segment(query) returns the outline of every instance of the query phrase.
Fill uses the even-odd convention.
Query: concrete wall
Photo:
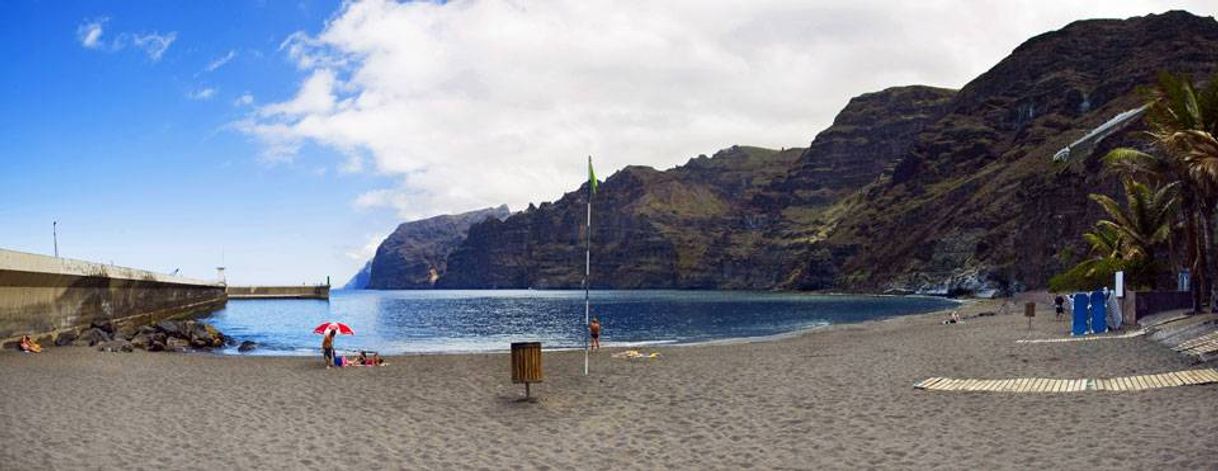
[[[316,286],[228,286],[226,290],[229,297],[233,299],[267,299],[282,298],[313,299],[328,299],[330,287],[326,285],[318,285]]]
[[[224,286],[217,282],[198,280],[103,264],[31,254],[0,249],[0,340],[7,340],[27,334],[43,335],[85,326],[96,320],[127,321],[154,321],[166,318],[205,313],[223,307],[226,297]]]
[[[1158,291],[1156,292],[1137,292],[1134,297],[1135,313],[1135,320],[1149,316],[1157,313],[1181,309],[1191,309],[1192,305],[1191,291]]]

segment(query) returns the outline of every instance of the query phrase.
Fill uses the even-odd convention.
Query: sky
[[[231,284],[343,283],[372,256],[378,243],[401,222],[508,203],[513,210],[557,198],[586,180],[586,158],[591,155],[601,179],[630,163],[666,169],[735,144],[776,148],[806,146],[852,96],[913,83],[958,89],[999,61],[1025,40],[1082,18],[1128,18],[1178,8],[1211,17],[1218,12],[1213,1],[786,1],[605,1],[599,0],[400,2],[178,1],[18,1],[5,2],[0,38],[0,199],[0,248],[52,255],[54,221],[61,256],[213,280],[222,264]]]

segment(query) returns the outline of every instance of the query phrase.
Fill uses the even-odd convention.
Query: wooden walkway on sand
[[[1191,385],[1218,383],[1218,370],[1207,368],[1193,370],[1103,379],[1069,379],[1023,378],[989,380],[981,379],[960,379],[937,377],[926,379],[913,385],[917,389],[939,391],[1034,393],[1062,393],[1092,391],[1134,391]]]
[[[1016,340],[1016,343],[1056,343],[1071,342],[1086,341],[1110,339],[1118,339],[1138,337],[1148,332],[1144,329],[1118,334],[1113,334],[1109,335],[1101,334],[1082,336],[1058,338],[1038,339],[1022,339]]]
[[[1215,352],[1218,352],[1218,332],[1213,332],[1206,335],[1185,341],[1173,348],[1175,351],[1194,356],[1199,356]]]

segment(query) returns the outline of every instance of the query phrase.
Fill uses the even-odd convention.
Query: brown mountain
[[[1030,39],[991,69],[957,92],[920,86],[894,88],[853,98],[830,127],[819,133],[807,149],[774,150],[737,146],[665,171],[631,165],[608,178],[594,199],[592,286],[610,288],[824,289],[950,293],[1014,291],[1045,285],[1049,276],[1077,260],[1085,250],[1079,237],[1101,214],[1086,194],[1115,191],[1114,182],[1100,171],[1098,156],[1116,145],[1135,144],[1136,127],[1114,135],[1069,166],[1050,162],[1055,152],[1113,116],[1142,104],[1135,87],[1151,83],[1161,69],[1203,76],[1218,71],[1218,22],[1179,11],[1122,20],[1086,20]],[[435,286],[449,288],[580,287],[584,260],[581,229],[585,216],[586,187],[502,220],[492,219],[473,226],[447,259],[447,270]]]
[[[380,244],[370,266],[367,289],[420,289],[433,287],[435,281],[447,272],[449,254],[464,240],[471,225],[486,220],[496,220],[506,218],[510,213],[507,205],[489,208],[454,215],[444,215],[402,224]]]
[[[1027,41],[990,70],[965,86],[948,104],[945,115],[924,130],[893,172],[868,185],[861,196],[845,204],[824,245],[849,256],[835,262],[846,275],[835,284],[861,290],[906,289],[935,292],[1003,290],[1010,291],[1046,286],[1048,277],[1074,262],[1086,251],[1079,237],[1102,213],[1086,196],[1092,192],[1115,193],[1114,181],[1102,173],[1098,157],[1116,145],[1137,145],[1131,129],[1106,141],[1089,156],[1075,156],[1076,165],[1054,165],[1049,157],[1105,120],[1144,103],[1135,88],[1152,83],[1157,72],[1165,70],[1205,77],[1218,70],[1218,22],[1179,11],[1122,20],[1079,21]]]
[[[816,228],[822,210],[896,164],[918,130],[940,114],[943,103],[955,92],[927,87],[900,87],[852,99],[831,127],[817,136],[809,149],[776,150],[736,146],[709,157],[702,155],[666,172],[639,166],[627,167],[606,180],[595,197],[593,232],[593,286],[615,288],[692,288],[765,289],[784,285],[795,260],[791,258],[808,244],[795,236]],[[581,287],[584,257],[581,228],[585,218],[587,185],[554,203],[532,208],[502,221],[491,221],[471,227],[469,237],[449,259],[450,272],[438,282],[440,287],[463,288]],[[807,181],[792,180],[802,175]]]

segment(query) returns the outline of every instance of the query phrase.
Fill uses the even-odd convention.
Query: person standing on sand
[[[338,329],[332,329],[327,331],[326,335],[324,336],[322,344],[323,356],[327,369],[331,368],[334,360],[334,352],[333,343]]]
[[[1055,320],[1060,321],[1063,314],[1065,310],[1064,306],[1065,304],[1065,299],[1059,294],[1057,294],[1054,299],[1055,313],[1056,313]]]
[[[591,339],[591,350],[599,350],[600,346],[599,342],[599,338],[601,331],[601,324],[597,318],[593,318],[588,326]]]

